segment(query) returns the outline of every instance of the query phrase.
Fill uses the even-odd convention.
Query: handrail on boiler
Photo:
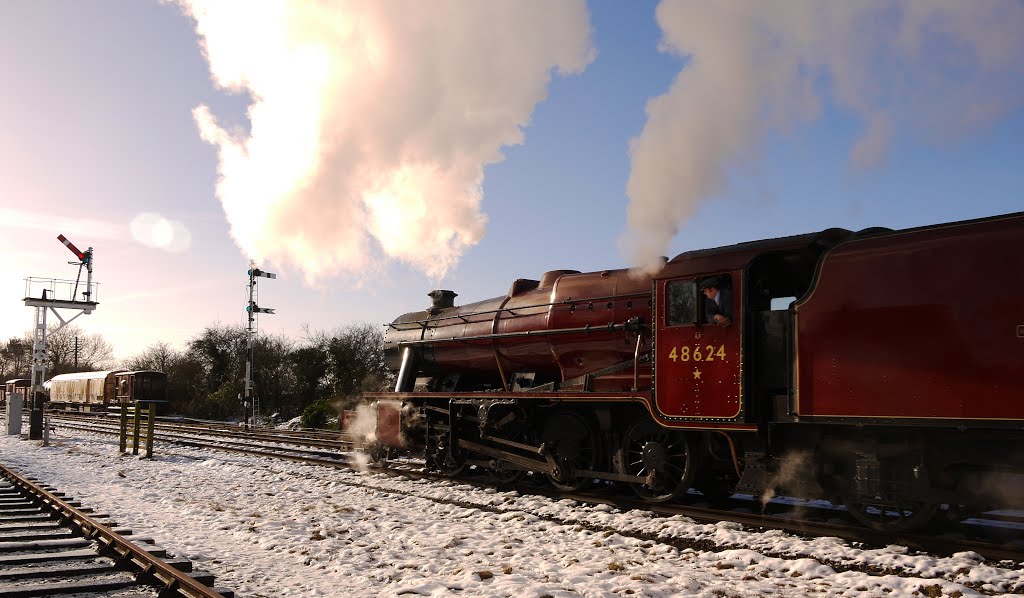
[[[437,343],[463,342],[489,340],[509,338],[515,338],[545,336],[564,334],[602,332],[611,333],[626,330],[630,326],[629,322],[621,324],[610,323],[606,325],[598,326],[588,325],[581,327],[545,330],[535,330],[519,332],[490,334],[459,337],[449,337],[433,339],[426,339],[411,341],[402,341],[398,343],[399,347],[426,345]]]
[[[416,324],[422,325],[431,322],[438,322],[449,319],[461,319],[465,321],[467,317],[476,316],[481,316],[504,312],[514,313],[515,310],[523,310],[561,305],[568,305],[614,299],[631,299],[650,296],[650,292],[645,292],[617,295],[613,295],[574,299],[570,297],[558,302],[542,303],[511,308],[503,308],[451,315],[435,318],[427,318],[419,320],[411,320],[403,322],[385,324],[390,328],[401,330],[401,326]]]

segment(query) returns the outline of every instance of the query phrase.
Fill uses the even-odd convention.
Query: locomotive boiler
[[[390,368],[399,373],[397,390],[412,390],[415,377],[431,376],[430,388],[489,390],[557,383],[564,386],[567,381],[632,360],[637,351],[637,336],[630,326],[648,320],[651,308],[650,277],[619,270],[584,274],[570,270],[546,272],[539,280],[516,279],[506,295],[458,307],[453,306],[455,293],[441,289],[430,293],[432,304],[426,311],[407,314],[391,323],[385,337],[385,357]],[[601,385],[627,391],[634,380],[608,374],[600,379]]]
[[[389,325],[385,348],[389,366],[398,374],[394,392],[367,394],[377,407],[377,442],[383,446],[423,452],[428,467],[455,475],[471,465],[507,483],[530,471],[546,476],[557,488],[576,489],[598,480],[629,483],[645,500],[669,501],[695,490],[711,498],[737,493],[830,499],[873,528],[906,529],[924,525],[940,511],[954,517],[980,509],[1024,504],[1024,214],[1017,214],[910,229],[829,230],[680,254],[650,277],[623,270],[584,273],[554,270],[535,280],[516,280],[505,295],[456,307],[452,291],[433,291],[428,309],[403,315]],[[729,302],[730,319],[714,324],[709,288]]]

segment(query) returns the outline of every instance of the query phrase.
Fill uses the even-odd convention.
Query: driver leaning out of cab
[[[705,296],[705,311],[706,321],[723,327],[731,324],[733,315],[732,296],[731,289],[726,287],[721,281],[719,277],[710,277],[701,281],[699,285]]]

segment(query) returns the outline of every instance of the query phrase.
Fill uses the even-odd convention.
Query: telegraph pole
[[[257,322],[257,314],[261,313],[274,314],[274,308],[260,308],[256,302],[258,298],[257,279],[261,277],[272,279],[276,279],[276,274],[260,270],[255,267],[255,261],[251,260],[248,272],[249,280],[248,290],[249,294],[249,301],[246,308],[248,319],[247,344],[245,382],[243,404],[245,430],[250,429],[250,418],[254,428],[256,424],[255,419],[259,412],[257,396],[253,392],[254,387],[252,379],[254,342],[254,336],[258,330],[258,322],[254,330],[254,322]]]
[[[90,314],[98,304],[95,291],[98,284],[93,284],[93,247],[82,252],[62,234],[56,238],[69,249],[79,259],[68,263],[79,266],[78,276],[75,281],[33,278],[26,279],[24,304],[35,308],[31,396],[27,402],[31,405],[30,418],[29,439],[42,439],[44,391],[43,386],[45,379],[46,360],[47,312],[51,310],[61,323],[55,330],[59,330],[83,314]],[[56,309],[73,309],[79,312],[66,321]],[[80,287],[83,267],[87,272],[85,287],[80,300],[78,291]]]

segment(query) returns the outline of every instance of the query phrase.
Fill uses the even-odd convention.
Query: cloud
[[[443,0],[427,2],[372,1],[295,3],[278,1],[178,0],[194,21],[215,82],[228,90],[250,93],[250,133],[225,130],[206,105],[195,108],[194,116],[202,138],[219,149],[218,192],[236,243],[249,258],[301,267],[308,281],[337,274],[357,274],[391,259],[403,261],[433,277],[442,277],[468,248],[482,239],[487,221],[480,208],[484,166],[503,160],[502,147],[523,143],[523,129],[536,105],[545,98],[552,72],[579,73],[593,60],[588,15],[583,0],[551,3]]]
[[[136,216],[131,222],[129,228],[134,239],[145,246],[160,249],[174,253],[184,252],[191,244],[191,234],[185,225],[181,222],[169,220],[159,214],[150,212],[144,212]]]
[[[126,233],[126,229],[123,225],[111,222],[78,216],[71,216],[59,215],[36,211],[7,208],[0,207],[0,228],[34,230],[50,233],[55,240],[58,234],[66,234],[73,242],[80,243],[83,250],[96,239],[111,240],[123,239]]]
[[[224,288],[225,284],[223,280],[212,280],[201,282],[172,286],[162,286],[119,293],[116,297],[103,299],[105,305],[136,302],[142,299],[168,298],[180,296],[193,296],[198,293],[213,290],[220,290]]]
[[[637,264],[654,265],[680,227],[702,201],[725,189],[728,168],[755,156],[759,144],[769,130],[784,131],[820,117],[826,100],[863,121],[864,131],[850,149],[851,166],[862,170],[884,163],[893,139],[908,138],[927,143],[948,143],[988,125],[1024,102],[1024,6],[1017,0],[974,2],[939,0],[894,3],[889,1],[821,2],[816,0],[746,3],[665,0],[657,7],[657,21],[663,32],[662,50],[685,58],[685,65],[666,93],[649,101],[645,128],[630,144],[632,168],[627,186],[629,230],[622,240],[623,251]]]

